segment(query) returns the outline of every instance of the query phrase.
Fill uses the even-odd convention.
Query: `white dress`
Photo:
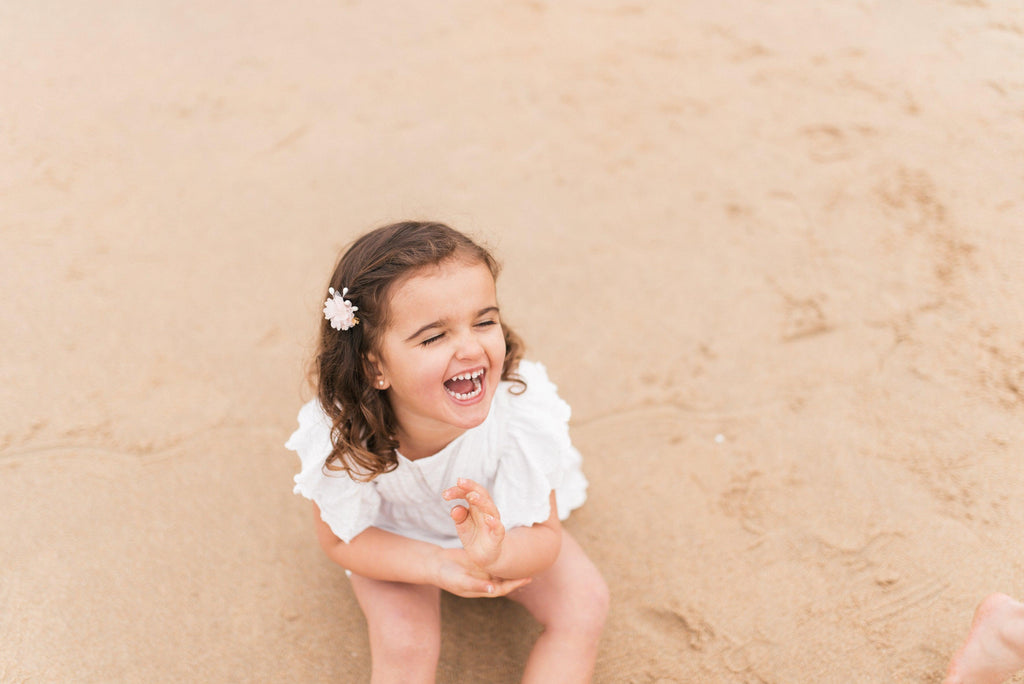
[[[549,493],[555,489],[559,517],[563,520],[586,500],[587,482],[581,470],[581,456],[570,441],[568,429],[571,408],[559,397],[542,364],[522,361],[517,372],[528,385],[522,394],[513,394],[514,383],[501,381],[485,422],[463,433],[435,455],[412,461],[398,453],[398,467],[366,483],[352,480],[345,471],[329,471],[323,467],[330,450],[330,422],[316,399],[304,405],[298,415],[299,426],[284,446],[299,453],[302,471],[295,478],[294,491],[317,503],[323,519],[337,536],[346,543],[370,526],[451,549],[461,545],[448,512],[460,501],[445,501],[440,494],[463,476],[481,484],[490,492],[507,529],[543,522],[550,516]]]

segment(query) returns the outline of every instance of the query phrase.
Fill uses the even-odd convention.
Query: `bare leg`
[[[433,586],[380,581],[353,574],[350,578],[355,594],[368,623],[372,662],[372,684],[409,684],[418,683],[431,684],[435,681],[436,671],[440,650],[440,590]]]
[[[987,597],[976,609],[970,631],[964,643],[952,659],[944,684],[998,684],[1005,681],[1018,671],[1024,668],[1024,605],[1008,596],[996,593]]]
[[[567,684],[590,681],[596,660],[598,643],[608,609],[609,599],[608,589],[599,572],[575,540],[563,528],[560,554],[551,568],[534,578],[530,584],[509,594],[509,598],[525,606],[544,627],[544,631],[531,652],[523,678],[523,683],[542,683],[557,682]]]

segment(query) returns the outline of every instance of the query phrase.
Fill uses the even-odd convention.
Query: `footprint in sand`
[[[815,162],[824,163],[844,160],[852,157],[864,149],[868,139],[876,134],[876,130],[867,126],[859,126],[842,128],[828,124],[803,127],[800,131],[800,136],[804,139],[809,157]]]
[[[787,297],[786,302],[785,316],[781,336],[783,341],[788,342],[827,332],[831,329],[826,315],[821,304],[816,298],[796,299]]]

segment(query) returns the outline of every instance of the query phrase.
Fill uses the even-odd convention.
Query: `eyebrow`
[[[445,319],[441,319],[424,325],[411,335],[404,341],[409,342],[431,328],[442,327],[445,322]],[[479,317],[489,313],[498,313],[499,311],[498,306],[489,306],[482,309],[477,312],[475,317]]]

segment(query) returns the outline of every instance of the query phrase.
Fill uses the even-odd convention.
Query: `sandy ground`
[[[1024,596],[1024,42],[1024,10],[1016,1],[766,2],[448,2],[140,2],[44,0],[0,7],[0,682],[365,681],[369,663],[364,623],[344,576],[315,545],[308,503],[290,492],[297,459],[281,446],[293,428],[326,279],[339,248],[368,227],[407,217],[438,218],[486,239],[507,265],[499,287],[503,309],[574,406],[573,433],[592,483],[589,502],[567,523],[611,583],[614,605],[597,666],[597,682],[935,682],[964,633],[975,603],[993,589]],[[514,682],[538,629],[518,605],[446,597],[441,682]]]

